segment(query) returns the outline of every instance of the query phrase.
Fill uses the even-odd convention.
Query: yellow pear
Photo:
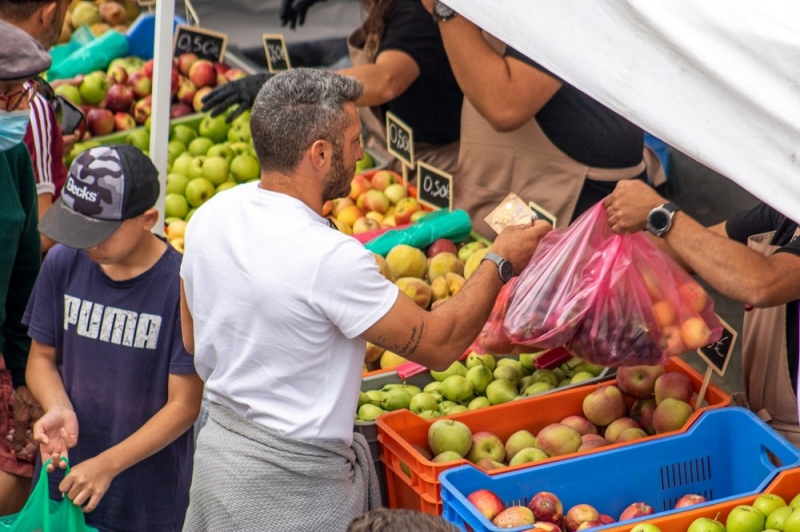
[[[483,259],[490,250],[490,248],[483,248],[475,251],[470,255],[465,264],[464,269],[464,278],[468,280],[470,277],[477,269]]]
[[[392,352],[388,351],[384,351],[381,357],[380,361],[380,365],[382,369],[390,369],[395,367],[408,361],[408,360]]]

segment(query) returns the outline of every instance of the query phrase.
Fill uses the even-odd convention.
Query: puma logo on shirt
[[[116,308],[95,303],[65,294],[64,321],[64,330],[69,330],[71,326],[76,327],[76,333],[81,336],[122,346],[155,350],[162,321],[161,316]]]

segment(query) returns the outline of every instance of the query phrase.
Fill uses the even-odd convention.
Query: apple
[[[689,280],[678,287],[678,291],[682,299],[688,303],[695,311],[699,313],[703,312],[708,302],[708,294],[698,283],[693,280]]]
[[[114,84],[108,91],[105,98],[105,107],[113,113],[122,112],[126,113],[130,112],[134,103],[134,95],[130,88],[124,85],[118,84]]]
[[[521,464],[535,462],[548,459],[548,455],[543,451],[534,447],[528,447],[530,448],[525,448],[516,453],[513,458],[509,462],[509,466],[513,466]]]
[[[752,506],[744,505],[738,505],[729,514],[725,523],[725,528],[727,532],[763,532],[765,525],[765,515],[760,511]]]
[[[388,186],[398,183],[394,175],[391,171],[385,170],[380,170],[375,173],[372,177],[371,181],[373,188],[379,191],[385,191]]]
[[[485,489],[480,489],[469,494],[467,498],[476,508],[480,513],[490,521],[500,513],[505,510],[505,506],[500,498],[495,494],[489,490]]]
[[[661,529],[654,525],[649,523],[641,523],[632,528],[630,532],[661,532]]]
[[[174,119],[189,115],[193,112],[191,107],[181,102],[171,104],[170,115],[170,119]]]
[[[216,191],[214,185],[206,179],[202,178],[192,179],[186,186],[185,195],[186,199],[190,206],[197,208],[204,203],[214,195]]]
[[[149,78],[152,79],[154,70],[154,59],[149,59],[144,65],[142,69],[142,73]]]
[[[605,525],[600,519],[595,519],[593,520],[587,521],[581,524],[577,529],[578,531],[589,530]]]
[[[348,197],[355,201],[363,194],[372,189],[372,185],[368,179],[361,175],[357,175],[352,178],[350,185],[352,185]]]
[[[380,222],[376,221],[365,216],[364,216],[357,219],[352,226],[353,234],[359,234],[379,230],[380,228]]]
[[[231,181],[227,181],[216,187],[216,191],[217,193],[233,188],[238,185],[237,184],[237,183]]]
[[[97,105],[105,99],[109,87],[108,80],[105,74],[101,72],[93,72],[83,77],[82,81],[78,87],[82,102],[91,105]]]
[[[630,418],[626,417],[622,417],[611,422],[606,428],[604,434],[604,438],[611,443],[615,443],[622,432],[628,429],[635,428],[641,428],[637,422]]]
[[[527,506],[533,513],[535,521],[552,523],[559,526],[563,523],[563,506],[561,501],[555,494],[545,491],[540,491],[533,496]]]
[[[191,81],[186,78],[181,77],[179,81],[176,97],[181,102],[192,108],[194,98],[197,92],[197,89]]]
[[[793,509],[792,513],[784,520],[784,525],[783,532],[800,532],[800,509],[798,508],[792,507]]]
[[[79,106],[83,104],[82,98],[79,89],[74,85],[64,84],[54,88],[54,93],[61,96],[65,98],[75,105]]]
[[[152,110],[152,95],[147,95],[142,99],[137,102],[134,106],[134,118],[137,124],[142,124],[150,117]]]
[[[489,471],[495,469],[501,469],[506,467],[505,463],[495,461],[490,459],[483,459],[474,464],[475,466],[485,471]]]
[[[212,63],[206,60],[201,59],[194,62],[190,67],[188,72],[188,76],[192,83],[198,88],[209,87],[214,87],[217,83],[217,72]]]
[[[640,365],[636,366],[624,366],[617,369],[617,387],[625,394],[638,399],[645,399],[653,396],[655,387],[656,380],[666,371],[663,365]]]
[[[598,434],[597,427],[586,419],[585,417],[575,415],[571,416],[566,416],[560,423],[571,427],[577,431],[582,436],[589,434]]]
[[[188,147],[189,143],[197,137],[197,133],[191,127],[181,124],[179,124],[174,126],[171,130],[170,135],[170,139],[180,142],[184,145]]]
[[[171,166],[175,161],[178,157],[186,151],[186,146],[182,143],[171,139],[168,143],[168,164]]]
[[[175,160],[172,165],[172,172],[174,173],[181,174],[188,177],[191,163],[194,157],[187,151],[179,155]]]
[[[678,317],[675,309],[671,302],[664,300],[658,300],[653,303],[652,310],[657,323],[660,327],[664,327],[675,324]]]
[[[206,156],[198,156],[193,158],[189,165],[189,169],[188,176],[191,179],[203,178],[203,166],[205,162]]]
[[[429,427],[428,434],[428,440],[429,446],[434,454],[439,454],[445,451],[450,450],[456,452],[463,457],[468,453],[472,444],[472,434],[469,428],[463,423],[456,420],[437,420]]]
[[[657,378],[654,389],[656,404],[660,404],[664,399],[669,398],[676,399],[685,402],[690,402],[693,396],[693,388],[691,380],[685,374],[677,372],[667,372]]]
[[[440,238],[431,243],[427,250],[427,257],[431,258],[435,256],[440,253],[446,252],[457,256],[457,249],[453,241],[445,238]]]
[[[214,147],[214,142],[209,139],[203,137],[199,137],[192,140],[187,146],[187,150],[192,156],[196,157],[201,156],[205,156],[210,150],[213,145]]]
[[[229,172],[229,165],[227,161],[224,157],[216,156],[206,156],[206,157],[202,165],[202,176],[210,181],[213,185],[218,186],[227,181]]]
[[[134,94],[135,98],[140,99],[152,94],[152,80],[142,72],[136,72],[131,74],[128,80],[128,84]]]
[[[118,112],[114,114],[114,121],[115,125],[114,129],[117,131],[124,131],[132,129],[136,127],[137,125],[134,119],[131,115],[126,112]]]
[[[228,162],[230,164],[236,155],[230,147],[226,144],[217,144],[208,149],[206,156],[219,156],[225,158]]]
[[[192,106],[194,111],[198,113],[202,111],[203,105],[202,99],[213,90],[211,87],[202,87],[198,88],[192,101]]]
[[[655,511],[651,506],[643,502],[637,502],[628,506],[621,514],[618,521],[625,521],[648,515],[652,515]]]
[[[693,412],[692,406],[685,402],[670,398],[666,398],[656,408],[653,417],[653,426],[657,434],[678,430],[682,428]]]
[[[688,350],[682,339],[680,327],[675,326],[670,326],[662,328],[661,335],[660,345],[663,350],[664,348],[669,356],[673,356],[681,354]]]
[[[595,508],[587,504],[577,504],[569,509],[565,516],[564,523],[567,532],[575,532],[581,524],[587,521],[598,520],[600,514]]]
[[[655,429],[652,422],[654,413],[656,408],[656,404],[655,399],[640,399],[635,401],[630,410],[630,417],[636,421],[647,433],[651,435],[655,434]]]
[[[785,506],[772,510],[767,516],[765,526],[769,529],[785,530],[785,522],[790,517],[793,512],[792,506]]]
[[[533,524],[535,522],[532,511],[528,508],[523,506],[513,506],[506,509],[496,516],[492,521],[495,526],[501,528],[512,528],[525,525]]]
[[[182,220],[174,220],[169,223],[165,231],[168,238],[170,240],[177,238],[185,238],[185,232],[188,222]]]
[[[183,195],[189,182],[189,178],[183,174],[171,173],[166,176],[166,185],[165,194],[174,194]]]
[[[631,441],[645,438],[649,435],[642,429],[638,428],[630,428],[623,431],[617,438],[614,443],[618,443]]]
[[[722,523],[710,518],[703,517],[697,519],[692,522],[686,532],[726,532],[726,528]]]
[[[364,213],[361,209],[354,205],[343,208],[336,218],[339,221],[345,223],[352,228],[352,227],[359,218],[364,217]]]
[[[561,528],[553,523],[543,522],[534,522],[533,524],[534,528],[528,530],[527,532],[561,532]]]
[[[582,445],[578,448],[578,452],[586,451],[609,445],[609,442],[601,436],[589,434],[582,436]]]
[[[396,205],[403,199],[407,198],[408,194],[404,186],[398,183],[394,183],[386,187],[383,192],[387,195],[392,204]]]
[[[375,190],[369,190],[363,194],[363,204],[366,209],[370,211],[375,211],[382,214],[386,212],[390,205],[389,199],[383,192]]]
[[[171,193],[173,194],[166,194],[165,201],[165,217],[174,217],[182,219],[188,214],[189,208],[189,204],[183,195]]]
[[[752,506],[761,512],[763,515],[768,517],[773,511],[779,508],[787,506],[786,501],[778,495],[774,494],[762,494],[753,502]]]
[[[616,520],[610,516],[606,514],[600,514],[600,516],[599,520],[605,525],[605,524],[609,524],[616,523]]]
[[[688,494],[683,496],[676,502],[675,509],[688,507],[699,504],[707,500],[704,496],[696,494]]]
[[[487,458],[495,461],[502,462],[505,458],[505,451],[503,443],[497,436],[489,432],[482,431],[472,434],[472,443],[469,451],[465,457],[469,461],[474,463]],[[454,376],[449,378],[464,378],[462,377]]]
[[[88,129],[93,136],[107,135],[114,131],[115,125],[115,119],[113,114],[109,110],[97,108],[93,108],[88,113],[86,117],[87,125]]]
[[[355,206],[355,202],[349,198],[345,197],[346,198],[338,198],[332,200],[331,214],[336,219],[342,211],[346,208],[351,206]]]
[[[227,140],[232,143],[239,142],[250,143],[252,140],[252,135],[249,123],[236,122],[232,124],[227,134]]]
[[[688,350],[697,349],[707,346],[711,341],[711,332],[703,319],[695,317],[691,317],[682,323],[680,328],[682,341]]]
[[[109,81],[118,84],[126,84],[128,80],[129,76],[127,70],[123,66],[119,64],[115,65],[111,64],[107,71],[107,77]]]
[[[599,426],[606,426],[616,419],[625,416],[627,411],[623,395],[616,386],[610,385],[608,386],[602,386],[585,397],[583,403],[583,412],[585,417],[591,422]]]
[[[179,72],[185,76],[188,75],[191,67],[198,59],[197,55],[193,53],[182,53],[177,59],[178,64],[177,67]]]
[[[537,447],[546,453],[551,457],[568,454],[576,452],[582,443],[581,436],[576,430],[571,427],[559,423],[555,423],[547,426],[540,430],[536,437]]]
[[[224,75],[227,81],[233,81],[245,78],[248,75],[243,70],[236,68],[233,68],[224,73]]]
[[[227,138],[227,134],[230,127],[226,122],[226,118],[224,114],[213,118],[209,115],[203,118],[198,128],[198,132],[201,136],[209,139],[216,143],[223,143]]]

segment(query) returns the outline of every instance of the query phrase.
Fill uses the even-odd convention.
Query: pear
[[[466,367],[459,361],[454,361],[447,370],[441,372],[437,371],[431,371],[431,376],[437,381],[442,382],[449,377],[453,375],[465,376],[467,372]]]

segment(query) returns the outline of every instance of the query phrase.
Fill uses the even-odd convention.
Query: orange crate
[[[427,432],[433,421],[424,419],[406,410],[386,413],[375,421],[378,427],[378,440],[381,446],[381,461],[385,464],[389,503],[389,508],[408,508],[436,515],[442,514],[441,487],[438,477],[441,472],[452,468],[471,463],[464,459],[444,464],[430,462],[415,449],[414,445],[427,448]],[[597,387],[615,384],[616,380],[554,392],[522,401],[514,401],[490,408],[460,413],[447,417],[465,423],[473,432],[484,431],[492,432],[504,441],[517,431],[525,429],[535,433],[551,423],[555,423],[570,415],[582,414],[583,399]],[[731,397],[710,383],[706,393],[706,406],[702,407],[691,416],[682,430],[649,437],[645,440],[664,437],[683,431],[692,424],[704,410],[728,406],[731,402]],[[677,358],[671,358],[666,367],[668,371],[676,371],[686,374],[690,379],[697,394],[704,378],[686,363]],[[536,463],[541,464],[567,459],[571,457],[636,444],[635,441],[615,444],[593,450],[550,458]],[[532,466],[528,463],[515,466],[492,470],[490,474],[502,473]]]
[[[716,519],[724,524],[729,514],[737,505],[751,505],[759,495],[756,494],[729,501],[693,509],[689,507],[677,513],[649,520],[640,520],[626,524],[621,524],[612,528],[604,528],[604,532],[629,532],[635,526],[642,523],[650,523],[660,528],[663,532],[682,531],[687,530],[693,521],[702,517]],[[800,491],[800,467],[781,472],[763,492],[781,496],[788,504]]]

